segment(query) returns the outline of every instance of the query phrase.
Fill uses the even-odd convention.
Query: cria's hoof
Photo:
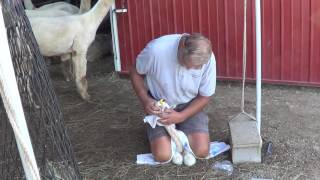
[[[196,162],[196,160],[194,156],[190,153],[185,153],[184,157],[183,158],[184,164],[187,166],[193,166]]]
[[[181,154],[179,153],[175,153],[172,159],[172,162],[177,165],[182,165],[183,161],[183,158]]]

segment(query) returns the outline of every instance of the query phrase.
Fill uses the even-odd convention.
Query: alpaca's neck
[[[32,2],[31,0],[24,0],[24,5],[26,9],[31,10],[35,8],[35,7]]]
[[[91,10],[84,15],[84,16],[91,27],[95,27],[98,28],[98,27],[108,12],[111,6],[114,1],[115,0],[99,0]]]
[[[81,0],[80,9],[80,14],[81,14],[90,10],[91,6],[91,0]]]

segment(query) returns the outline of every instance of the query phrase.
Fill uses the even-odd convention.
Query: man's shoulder
[[[181,36],[180,34],[172,34],[168,35],[165,35],[155,39],[149,42],[146,49],[148,50],[148,52],[152,54],[157,57],[157,56],[161,56],[161,57],[165,55],[171,54],[171,51],[173,54],[176,50],[177,43]]]
[[[157,38],[155,40],[160,42],[163,41],[177,40],[177,38],[179,38],[183,35],[181,34],[167,34],[169,35],[164,35]]]
[[[149,43],[150,46],[156,48],[166,47],[171,44],[176,44],[177,40],[179,40],[181,36],[181,34],[172,34],[168,35],[165,35],[157,38],[153,40]]]
[[[216,66],[216,61],[215,56],[212,52],[212,54],[209,60],[206,64],[205,66],[212,68],[214,66]]]

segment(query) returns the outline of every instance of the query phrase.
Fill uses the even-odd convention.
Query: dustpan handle
[[[246,55],[247,49],[246,45],[247,39],[247,35],[246,31],[247,27],[246,19],[247,15],[247,0],[244,0],[244,23],[243,40],[243,60],[242,58],[243,64],[242,81],[242,89],[241,106],[241,111],[244,112],[244,103],[245,95],[244,97],[245,88],[246,72]]]

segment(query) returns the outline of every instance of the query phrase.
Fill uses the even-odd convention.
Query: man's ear
[[[187,37],[185,36],[183,36],[182,39],[181,47],[183,51],[184,54],[187,54],[188,52],[188,51],[185,47],[185,45]]]

